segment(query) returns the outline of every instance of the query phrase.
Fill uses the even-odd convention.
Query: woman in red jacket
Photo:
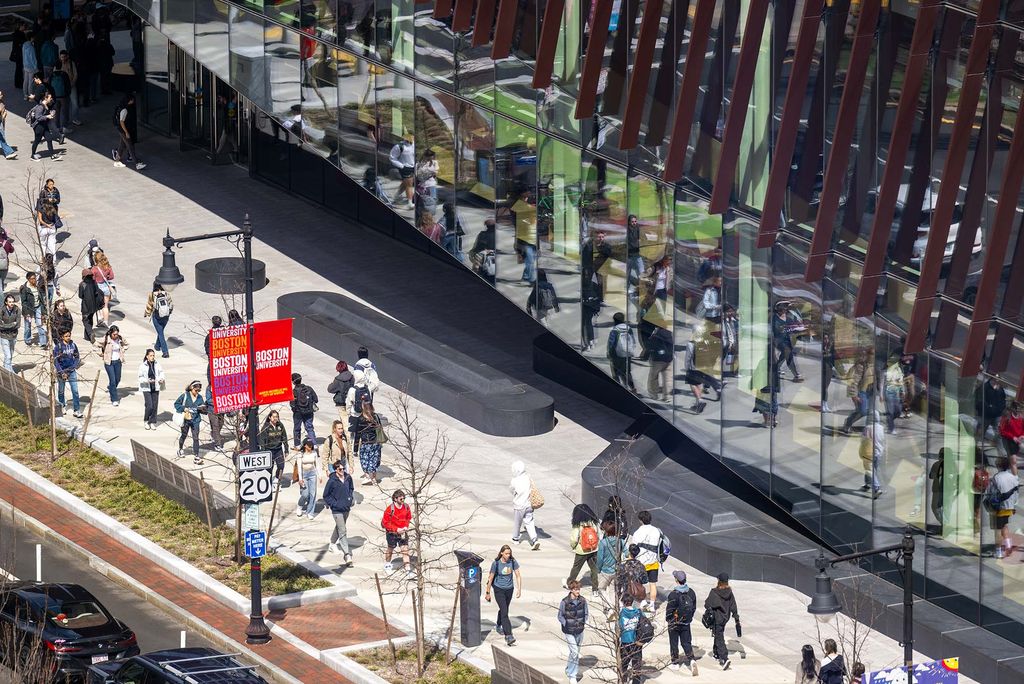
[[[408,544],[408,529],[411,522],[411,508],[405,504],[405,493],[399,488],[392,496],[392,502],[384,511],[381,525],[386,534],[386,547],[384,570],[390,572],[394,569],[392,559],[395,548],[397,547],[402,557],[407,577],[412,579],[415,575],[411,568]]]
[[[1021,445],[1024,441],[1024,416],[1021,412],[1021,407],[1019,403],[1013,402],[1004,414],[999,423],[999,433],[1003,440],[1007,453],[1010,458],[1011,472],[1016,472],[1016,458],[1021,449]]]

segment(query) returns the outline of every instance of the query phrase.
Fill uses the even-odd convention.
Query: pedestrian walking
[[[299,517],[307,516],[310,520],[315,517],[315,512],[319,480],[319,457],[315,445],[311,440],[307,439],[302,442],[300,453],[296,456],[294,473],[298,476],[294,478],[298,483],[300,491],[295,514]]]
[[[522,583],[519,563],[513,556],[511,548],[508,544],[501,546],[498,554],[492,562],[487,578],[485,594],[485,600],[489,603],[493,592],[498,609],[495,629],[497,633],[504,636],[507,645],[512,646],[516,640],[513,634],[509,613],[510,606],[513,596],[518,599],[521,595]]]
[[[342,461],[335,461],[332,465],[332,471],[327,481],[323,495],[324,505],[330,508],[335,525],[328,548],[329,551],[343,553],[343,561],[348,567],[352,566],[352,556],[347,535],[347,519],[354,501],[354,490],[352,477],[344,470]]]
[[[377,472],[381,463],[382,440],[385,438],[379,416],[375,411],[372,403],[362,402],[362,412],[356,419],[355,423],[356,443],[358,443],[358,454],[361,468],[363,475],[361,484],[379,484]]]
[[[103,305],[100,311],[100,323],[106,328],[109,324],[110,305],[115,298],[116,292],[114,283],[115,275],[108,258],[98,246],[93,248],[93,265],[92,269],[93,279],[103,295]]]
[[[533,488],[532,480],[526,472],[525,465],[520,459],[511,463],[512,475],[509,487],[512,497],[513,516],[514,520],[512,539],[514,543],[519,543],[522,530],[525,525],[528,540],[533,550],[539,550],[540,544],[534,520],[534,509],[531,495]]]
[[[552,283],[548,281],[546,269],[538,269],[536,285],[532,290],[527,300],[527,313],[541,321],[552,311],[556,312],[560,311],[557,294]]]
[[[144,317],[151,319],[156,335],[155,349],[160,351],[163,358],[169,358],[169,350],[165,335],[165,329],[173,309],[173,303],[170,296],[160,283],[154,281],[151,292],[148,297]]]
[[[813,645],[805,644],[801,650],[801,660],[796,669],[795,684],[818,684],[819,680],[818,675],[821,663],[815,656]]]
[[[316,443],[316,437],[313,422],[315,411],[317,410],[318,398],[314,390],[309,386],[302,383],[302,376],[296,372],[290,376],[293,383],[293,398],[290,402],[293,420],[293,447],[296,452],[299,448],[302,430],[305,429],[306,437]]]
[[[137,372],[139,390],[144,400],[144,425],[147,430],[157,429],[157,410],[160,391],[165,387],[165,374],[160,364],[157,360],[154,349],[147,349]]]
[[[394,198],[394,204],[399,208],[406,208],[411,209],[415,208],[414,198],[415,154],[413,142],[402,139],[392,147],[389,156],[389,160],[393,168],[397,170],[401,180],[399,189]]]
[[[73,332],[73,318],[63,299],[56,299],[49,317],[50,333],[54,339],[60,339],[64,331]]]
[[[686,666],[693,676],[698,676],[698,668],[693,650],[691,624],[697,608],[697,599],[695,591],[687,585],[687,574],[680,569],[671,573],[677,583],[669,593],[665,606],[666,625],[668,633],[671,661],[670,668],[676,671]],[[681,643],[684,658],[680,658],[679,649]]]
[[[9,274],[10,256],[14,251],[14,244],[2,226],[0,226],[0,294],[6,289],[6,282]],[[0,198],[0,221],[2,221],[2,198]]]
[[[1014,547],[1009,522],[1014,514],[1018,499],[1019,480],[1017,475],[1012,472],[1010,468],[1011,461],[1008,457],[1000,456],[997,460],[998,473],[991,477],[982,498],[992,515],[994,529],[997,537],[994,558],[1000,559],[1010,556],[1013,552]]]
[[[354,386],[354,378],[353,374],[344,360],[339,360],[336,365],[336,375],[327,388],[327,392],[333,395],[334,403],[342,420],[346,420],[348,416],[348,411],[346,407],[347,398],[349,390]]]
[[[348,413],[349,430],[351,434],[353,448],[358,454],[358,445],[356,429],[356,422],[362,411],[362,405],[373,402],[373,391],[369,388],[368,375],[365,368],[361,368],[357,365],[351,369],[353,377],[353,385],[347,390],[345,403]]]
[[[625,543],[623,538],[619,535],[614,520],[602,522],[603,535],[598,545],[596,560],[598,575],[598,591],[606,607],[613,607],[618,605],[618,600],[613,585],[620,562],[624,560],[625,550]],[[611,596],[607,595],[609,586],[613,586]]]
[[[78,288],[78,296],[81,301],[80,309],[85,341],[92,343],[94,339],[94,319],[97,313],[101,312],[105,305],[105,296],[95,281],[93,269],[83,269],[81,281]]]
[[[834,639],[828,638],[823,643],[824,653],[818,675],[818,684],[842,684],[846,679],[846,670],[843,657],[837,653],[837,645]]]
[[[619,612],[618,618],[619,636],[619,669],[622,678],[618,681],[628,681],[632,684],[640,684],[641,680],[640,671],[642,667],[643,652],[643,646],[638,637],[638,633],[641,621],[646,619],[639,607],[634,606],[634,600],[631,595],[627,594],[622,597],[622,607]]]
[[[597,593],[599,586],[597,564],[596,558],[600,541],[597,516],[587,504],[578,504],[573,508],[571,522],[570,547],[574,554],[574,560],[569,576],[562,584],[563,588],[568,588],[570,583],[574,581],[585,564],[589,567],[591,578],[591,590],[593,594]]]
[[[728,656],[728,651],[724,636],[724,630],[730,618],[734,618],[737,636],[741,636],[741,629],[736,601],[729,584],[729,576],[725,573],[720,573],[717,578],[717,586],[711,589],[704,605],[706,611],[711,611],[711,628],[714,637],[713,656],[719,663],[723,670],[728,670],[731,666],[731,662]]]
[[[36,338],[39,346],[46,346],[47,342],[46,328],[43,324],[43,311],[42,306],[43,294],[40,289],[37,274],[29,270],[26,274],[26,280],[19,289],[21,311],[24,321],[24,329],[23,338],[26,345],[31,346],[33,342],[32,328],[34,324]]]
[[[65,331],[60,341],[55,344],[53,351],[54,368],[57,379],[57,399],[62,408],[66,411],[65,393],[65,386],[70,385],[72,397],[73,415],[77,418],[82,418],[78,385],[77,370],[81,364],[80,352],[77,346],[72,340],[70,331]]]
[[[68,81],[67,112],[67,119],[68,123],[77,126],[83,125],[78,118],[77,85],[78,79],[78,69],[76,64],[70,57],[69,50],[73,48],[69,48],[60,52],[60,69],[66,74]]]
[[[37,230],[39,238],[39,243],[42,247],[44,255],[51,257],[56,254],[56,243],[57,229],[56,225],[58,218],[56,210],[53,205],[46,203],[41,203],[37,212]]]
[[[850,684],[862,684],[866,669],[862,663],[855,661],[851,668],[851,673]]]
[[[133,111],[135,100],[135,93],[127,93],[115,109],[113,122],[119,137],[119,141],[116,151],[116,158],[113,165],[118,168],[124,168],[126,164],[134,162],[136,171],[144,170],[147,165],[138,158],[130,130],[129,114]]]
[[[210,423],[211,439],[215,449],[219,452],[223,452],[224,448],[224,441],[222,435],[222,429],[224,420],[221,414],[217,413],[215,409],[214,399],[212,393],[212,387],[208,382],[205,394],[205,406],[206,414]]]
[[[13,355],[20,327],[21,317],[20,308],[16,305],[14,295],[8,293],[4,298],[3,306],[0,310],[0,351],[2,349],[3,367],[13,373]]]
[[[412,517],[411,508],[405,504],[405,493],[399,488],[392,495],[391,502],[385,509],[382,517],[381,526],[385,532],[386,547],[384,568],[385,572],[390,572],[394,569],[392,559],[394,553],[397,548],[403,560],[407,578],[413,578],[416,574],[412,571],[409,550],[408,532]]]
[[[366,385],[371,394],[375,394],[380,386],[380,381],[375,364],[369,358],[369,350],[364,346],[360,346],[357,350],[357,360],[352,371],[359,370],[365,374]]]
[[[13,160],[17,158],[17,152],[10,145],[7,141],[6,134],[7,110],[4,98],[4,93],[0,90],[0,151],[7,160]]]
[[[28,24],[21,22],[17,22],[11,36],[11,48],[9,60],[15,64],[14,77],[14,87],[17,89],[23,89],[24,85],[24,74],[23,47],[27,41],[26,32],[28,28]]]
[[[195,465],[203,465],[203,460],[200,453],[199,432],[201,417],[201,410],[205,405],[205,399],[201,394],[202,384],[199,380],[193,380],[182,394],[175,400],[174,405],[176,413],[181,418],[176,418],[175,422],[180,426],[180,433],[177,453],[177,457],[183,457],[185,439],[191,431],[192,437],[192,448]]]
[[[281,423],[278,411],[270,410],[259,433],[259,444],[261,449],[271,452],[275,466],[274,481],[275,486],[282,476],[285,462],[284,452],[287,441],[286,427]]]
[[[26,116],[26,122],[33,131],[34,136],[31,146],[31,159],[38,162],[42,157],[37,152],[40,143],[45,139],[51,160],[55,162],[61,161],[61,155],[54,152],[51,125],[56,114],[53,108],[53,98],[48,92],[41,96],[40,101],[31,108]]]
[[[637,558],[644,566],[647,573],[648,599],[639,606],[640,609],[654,611],[657,598],[657,584],[663,555],[667,555],[665,548],[666,537],[660,529],[652,524],[652,514],[648,511],[640,511],[637,516],[642,525],[633,533],[632,542],[640,547],[641,552]]]
[[[121,378],[124,355],[128,348],[128,342],[121,336],[118,325],[109,326],[103,339],[97,342],[96,346],[101,355],[108,378],[108,392],[113,406],[119,406],[118,386]]]
[[[31,30],[25,33],[25,41],[22,45],[22,71],[23,95],[27,101],[32,102],[33,98],[32,94],[33,80],[40,67],[39,58],[36,51],[35,44],[35,35]]]
[[[351,452],[348,448],[345,423],[339,419],[332,422],[331,431],[327,438],[321,446],[322,452],[325,462],[330,463],[337,461],[341,461],[346,471],[350,473],[352,472]]]
[[[881,484],[881,467],[885,459],[886,441],[886,431],[882,423],[880,412],[876,410],[873,414],[873,419],[868,421],[864,427],[863,434],[859,447],[859,453],[864,470],[864,482],[860,491],[871,492],[872,499],[877,499],[884,493]]]
[[[585,627],[589,614],[588,602],[580,595],[581,585],[579,581],[573,580],[568,583],[569,594],[560,601],[557,617],[569,650],[565,672],[570,684],[576,684],[579,679],[579,660]]]
[[[625,319],[625,315],[617,311],[613,316],[613,327],[609,333],[607,344],[606,355],[610,363],[614,380],[631,391],[636,392],[631,375],[631,363],[636,347],[636,340]]]
[[[58,144],[64,144],[65,135],[69,131],[71,123],[71,112],[70,99],[72,83],[69,75],[64,69],[67,57],[67,53],[62,50],[60,58],[49,77],[48,81],[54,95],[54,108],[56,115],[54,119],[54,125],[58,135]]]

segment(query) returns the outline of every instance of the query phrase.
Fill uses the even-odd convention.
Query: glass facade
[[[799,42],[803,0],[733,3],[674,0],[614,3],[607,33],[595,29],[596,3],[519,1],[510,37],[491,0],[438,17],[433,4],[410,1],[133,0],[128,5],[147,20],[147,94],[186,98],[180,126],[191,130],[202,80],[155,44],[159,32],[237,94],[251,136],[253,173],[351,215],[355,193],[363,219],[396,217],[396,238],[430,242],[495,287],[838,552],[894,543],[908,524],[921,533],[920,594],[962,617],[1024,645],[1024,564],[999,552],[1001,530],[981,504],[983,486],[1017,447],[1004,411],[1015,400],[1022,375],[1022,272],[1009,266],[1024,249],[1019,182],[1006,184],[1013,139],[1024,85],[1019,43],[1024,15],[990,1],[929,4],[904,0],[836,0],[825,3],[810,52]],[[992,313],[979,318],[984,346],[982,373],[962,373],[961,363],[979,293],[987,293]],[[696,90],[685,92],[690,34],[704,22],[711,27]],[[986,263],[987,246],[998,236],[997,207],[1011,205],[1006,249]],[[905,347],[915,309],[927,310],[928,342],[919,350]],[[929,263],[939,272],[936,292],[918,291],[932,238],[945,241]],[[146,105],[155,126],[177,131],[175,106]],[[762,216],[773,178],[781,179],[779,215]],[[663,180],[671,149],[685,151],[680,179]],[[542,28],[551,13],[562,23],[555,41],[546,45]],[[689,130],[673,130],[682,103],[693,109]],[[598,69],[594,92],[585,92],[588,51]],[[892,197],[892,219],[874,221],[885,195]],[[998,271],[995,288],[982,289],[982,271]],[[1021,542],[1021,520],[1010,517],[1010,539]],[[858,49],[857,36],[869,28],[871,50]],[[791,160],[778,157],[786,137],[794,148]],[[746,111],[730,111],[738,94],[747,98]],[[712,213],[715,185],[727,202]],[[550,82],[533,87],[539,71],[550,69]],[[491,59],[500,42],[508,45],[508,57]],[[878,21],[861,27],[875,1]],[[766,3],[764,22],[747,19]],[[637,64],[646,44],[654,62]],[[577,110],[592,95],[594,114]],[[881,268],[869,265],[880,246]],[[901,161],[886,175],[890,154]]]

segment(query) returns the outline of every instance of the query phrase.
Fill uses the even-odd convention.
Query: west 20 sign
[[[285,319],[251,324],[255,364],[254,374],[249,368],[249,325],[239,325],[212,329],[209,334],[209,353],[211,387],[214,409],[217,414],[241,410],[250,406],[289,401],[293,398],[291,381],[292,319]]]

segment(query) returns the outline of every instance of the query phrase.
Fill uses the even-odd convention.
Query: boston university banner
[[[252,405],[251,388],[255,388],[255,405],[261,405],[292,400],[291,368],[292,320],[284,319],[253,324],[253,340],[255,363],[254,377],[250,373],[248,348],[249,342],[249,330],[247,325],[230,326],[213,329],[209,333],[210,378],[214,412],[221,413],[242,410]]]

